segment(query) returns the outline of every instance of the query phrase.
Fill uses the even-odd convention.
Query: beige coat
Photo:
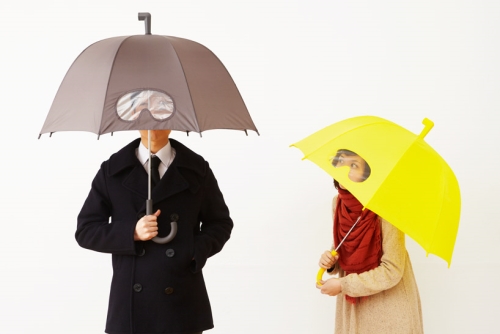
[[[415,334],[423,333],[423,325],[420,299],[410,260],[405,247],[405,235],[390,223],[381,218],[382,244],[383,254],[381,260],[381,264],[376,268],[360,274],[351,274],[346,276],[342,268],[338,268],[332,272],[338,274],[341,283],[342,291],[337,297],[335,333],[350,334],[380,333]],[[368,296],[356,304],[349,303],[345,298],[345,294],[355,297]],[[333,206],[334,210],[337,201],[334,197]]]

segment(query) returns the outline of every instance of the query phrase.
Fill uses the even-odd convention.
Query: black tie
[[[153,187],[160,183],[160,179],[159,168],[158,168],[161,162],[160,158],[157,156],[153,156],[151,160],[151,177],[152,185]]]

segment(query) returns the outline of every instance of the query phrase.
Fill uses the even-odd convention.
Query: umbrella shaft
[[[335,249],[336,253],[340,247],[349,235],[353,229],[359,221],[361,217],[361,213],[360,215],[357,219],[356,221],[344,237],[339,244]]]
[[[149,155],[148,164],[148,199],[150,202],[151,198],[151,172],[152,168],[151,167],[151,130],[148,130],[148,151]]]

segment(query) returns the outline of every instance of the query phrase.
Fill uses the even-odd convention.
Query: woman
[[[316,286],[322,293],[331,296],[337,296],[335,333],[350,333],[354,334],[373,333],[423,333],[422,313],[418,290],[405,244],[405,235],[395,227],[368,209],[363,210],[363,205],[346,189],[336,181],[333,181],[339,193],[333,200],[334,238],[334,248],[345,239],[333,257],[330,251],[325,251],[320,258],[319,265],[331,274],[338,274],[338,278],[331,278]],[[346,150],[339,150],[331,163],[336,167],[350,167],[349,177],[352,182],[362,182],[368,178],[371,172],[370,168],[366,161],[354,152]],[[359,217],[359,221],[349,234],[349,231]]]

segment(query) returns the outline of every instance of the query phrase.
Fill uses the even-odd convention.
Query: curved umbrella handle
[[[318,286],[319,286],[323,285],[321,283],[324,272],[326,271],[325,268],[320,268],[317,274],[316,278],[316,282]],[[336,254],[338,253],[334,250],[331,251],[332,256],[338,255]]]
[[[165,244],[173,240],[177,233],[177,222],[178,218],[179,218],[177,214],[173,214],[170,216],[171,222],[171,230],[169,234],[165,237],[161,238],[157,236],[152,239],[151,240],[156,243],[161,244]],[[153,211],[153,202],[151,199],[147,199],[149,200],[146,200],[146,215],[151,215]]]
[[[177,233],[177,223],[176,221],[172,221],[170,224],[171,226],[171,230],[169,234],[165,237],[162,238],[158,237],[159,236],[153,238],[152,241],[159,244],[165,244],[173,240]]]

